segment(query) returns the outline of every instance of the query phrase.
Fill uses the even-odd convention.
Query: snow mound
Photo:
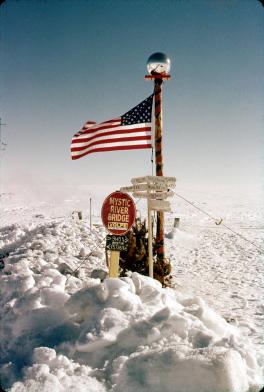
[[[37,391],[46,392],[54,391],[59,392],[71,391],[78,392],[105,392],[106,390],[104,386],[93,377],[90,376],[92,369],[86,366],[77,364],[62,355],[57,355],[55,350],[48,348],[41,347],[34,350],[33,359],[34,364],[25,370],[25,377],[27,379],[23,382],[16,382],[11,389],[11,392],[33,392]]]
[[[170,289],[162,289],[158,282],[134,272],[131,279],[108,279],[101,285],[76,293],[65,305],[69,313],[74,312],[79,302],[78,319],[82,313],[83,319],[79,320],[81,332],[74,346],[75,356],[81,358],[92,367],[99,367],[104,369],[105,374],[113,386],[113,391],[161,391],[171,392],[176,390],[190,392],[244,392],[259,384],[257,363],[254,359],[254,351],[235,327],[229,324],[212,310],[199,298],[185,298]]]
[[[80,391],[143,392],[149,391],[156,392],[251,392],[260,390],[261,376],[254,349],[247,337],[238,329],[208,307],[204,301],[197,297],[189,297],[175,290],[161,287],[160,283],[150,278],[134,273],[129,278],[100,280],[91,278],[91,269],[86,270],[85,280],[79,276],[66,276],[59,267],[66,263],[72,270],[82,258],[82,248],[88,253],[101,236],[101,231],[87,233],[88,229],[84,224],[72,223],[57,223],[42,226],[6,238],[9,247],[19,239],[19,243],[12,251],[0,276],[0,315],[2,322],[0,337],[1,350],[0,371],[2,386],[11,388],[11,392]],[[88,260],[92,267],[103,265],[102,254],[98,252]],[[19,227],[13,227],[17,234]]]

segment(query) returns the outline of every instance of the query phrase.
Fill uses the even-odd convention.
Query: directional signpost
[[[169,188],[175,187],[176,183],[176,177],[154,176],[146,176],[142,177],[133,178],[130,182],[134,185],[120,188],[120,191],[125,192],[131,192],[134,198],[143,198],[147,199],[148,207],[148,230],[149,236],[148,243],[149,265],[149,276],[153,278],[153,267],[152,230],[152,223],[151,212],[152,210],[162,212],[170,212],[171,210],[170,202],[164,199],[166,199],[173,196],[174,194]]]
[[[114,278],[118,277],[119,259],[120,251],[127,249],[127,242],[124,235],[131,227],[133,224],[135,219],[136,211],[135,205],[133,199],[128,194],[117,191],[110,194],[104,201],[101,211],[101,215],[103,223],[109,233],[114,235],[107,235],[106,248],[111,251],[109,271],[109,277]]]

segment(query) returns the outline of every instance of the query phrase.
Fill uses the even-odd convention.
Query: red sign
[[[128,194],[117,191],[110,194],[104,201],[101,211],[101,215],[103,223],[107,230],[112,234],[118,235],[122,235],[126,233],[131,227],[135,219],[136,212],[136,208],[133,200]]]

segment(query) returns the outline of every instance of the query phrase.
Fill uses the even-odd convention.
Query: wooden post
[[[180,219],[181,218],[176,217],[178,218],[174,218],[174,228],[178,228],[179,227]]]
[[[92,200],[90,197],[90,231],[92,227]]]
[[[119,260],[120,252],[118,251],[111,251],[110,254],[110,260],[109,273],[109,277],[112,278],[118,278],[119,272]]]
[[[150,201],[149,196],[147,200],[148,206],[148,255],[149,271],[149,275],[152,279],[153,277],[153,251],[152,240],[153,236],[152,231],[152,224],[150,204],[149,199]]]
[[[163,176],[163,167],[162,144],[162,85],[163,81],[161,76],[161,78],[155,78],[154,81],[155,85],[154,90],[155,116],[155,154],[156,172],[156,176]],[[157,250],[157,260],[162,263],[165,257],[164,244],[164,211],[158,211],[157,214],[156,240]]]

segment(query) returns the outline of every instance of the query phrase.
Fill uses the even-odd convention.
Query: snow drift
[[[82,272],[73,276],[67,275],[64,265],[73,270],[93,248],[95,244],[100,244],[104,234],[101,229],[90,231],[86,222],[65,221],[53,222],[33,227],[14,225],[2,229],[2,248],[10,254],[0,275],[1,354],[0,371],[2,386],[13,392],[53,391],[130,392],[139,390],[143,392],[238,392],[259,391],[261,383],[261,374],[254,349],[247,337],[236,327],[209,308],[201,298],[187,296],[182,292],[169,288],[165,289],[156,281],[133,272],[130,277],[119,279],[106,279],[102,282],[89,276],[94,268],[104,268],[103,252],[98,250],[90,255]]]

